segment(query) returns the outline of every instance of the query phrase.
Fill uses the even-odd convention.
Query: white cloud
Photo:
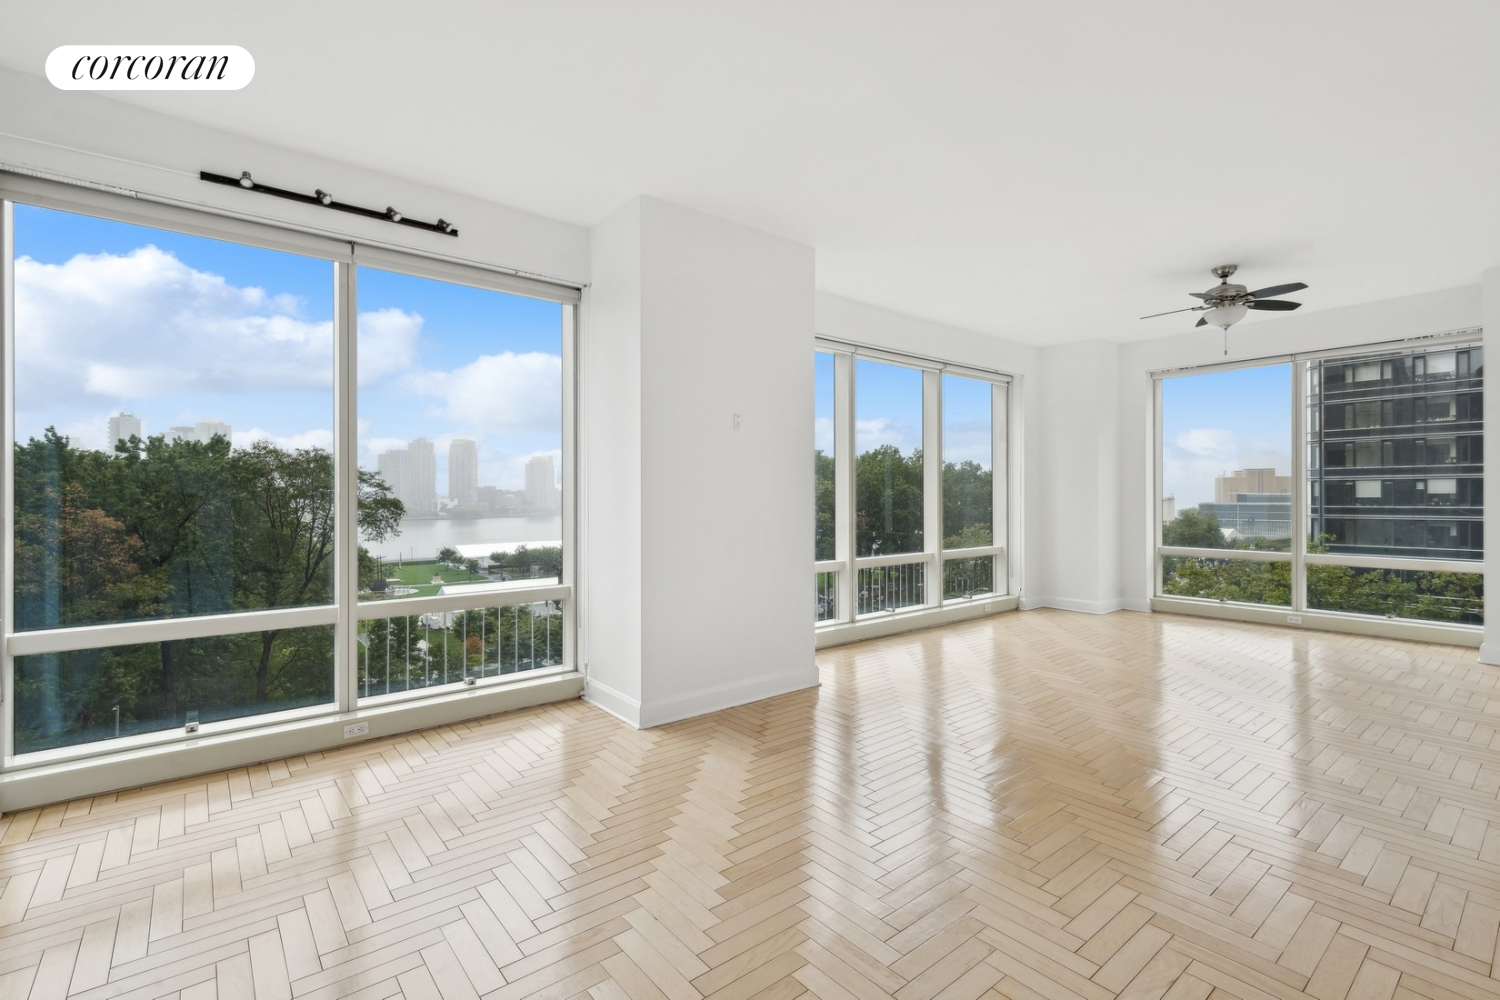
[[[449,372],[431,371],[413,373],[404,380],[409,391],[432,399],[436,413],[460,428],[480,428],[484,431],[460,435],[480,439],[499,434],[533,431],[560,431],[562,416],[559,403],[561,396],[561,357],[540,352],[506,353],[480,356],[473,361]]]
[[[1221,459],[1231,457],[1236,453],[1237,443],[1234,435],[1231,431],[1219,429],[1192,429],[1177,435],[1174,444],[1182,451],[1188,454],[1205,458]]]
[[[855,421],[856,455],[889,444],[895,445],[904,455],[909,455],[912,450],[921,446],[920,428],[888,418],[866,418]]]
[[[826,455],[834,455],[834,424],[831,418],[818,418],[815,420],[814,437],[815,449],[820,450]]]
[[[235,430],[232,436],[232,443],[235,448],[247,448],[257,441],[267,441],[281,448],[292,450],[308,448],[318,448],[331,451],[333,446],[333,432],[329,429],[316,429],[289,435],[278,435],[257,427],[245,431]]]
[[[1275,468],[1283,475],[1290,470],[1290,454],[1283,445],[1256,438],[1246,438],[1228,430],[1213,428],[1195,428],[1181,433],[1163,446],[1163,495],[1175,497],[1177,510],[1214,500],[1214,481],[1217,476],[1239,469],[1252,468]]]
[[[359,384],[363,386],[375,383],[391,376],[411,372],[416,363],[417,349],[424,322],[422,315],[393,308],[359,313],[357,363]]]
[[[76,404],[84,397],[103,402],[127,402],[197,392],[236,394],[272,390],[332,388],[332,326],[330,321],[308,321],[300,315],[301,305],[293,296],[268,294],[259,287],[235,287],[222,277],[190,267],[171,254],[148,244],[125,254],[80,254],[61,264],[45,264],[23,256],[15,261],[17,330],[18,406],[24,410],[59,402]]]

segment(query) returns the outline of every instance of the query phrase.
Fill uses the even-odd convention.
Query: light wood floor
[[[644,733],[575,702],[30,812],[0,819],[0,998],[87,997],[627,997],[1168,998],[1500,998],[1495,952],[1500,913],[1500,669],[1477,665],[1473,651],[1159,616],[1032,611],[821,653],[823,687]]]

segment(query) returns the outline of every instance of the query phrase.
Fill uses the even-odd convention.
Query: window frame
[[[290,723],[329,720],[408,709],[419,712],[423,704],[577,672],[578,349],[581,289],[415,249],[407,251],[326,236],[287,224],[177,206],[108,191],[0,171],[0,434],[6,439],[0,467],[0,644],[0,774],[13,775],[70,762],[124,758],[218,736],[274,731]],[[324,260],[333,264],[333,442],[335,534],[332,604],[14,632],[15,461],[15,381],[14,205],[38,207]],[[358,602],[357,482],[357,269],[362,266],[555,302],[562,308],[562,576],[557,584],[470,594]],[[15,660],[17,656],[305,626],[334,627],[334,698],[328,703],[205,723],[191,733],[180,727],[19,754],[15,750]],[[358,621],[450,610],[477,610],[559,599],[563,613],[561,662],[553,666],[361,699],[357,689]]]
[[[813,623],[820,645],[831,643],[840,632],[853,638],[879,623],[956,611],[1012,609],[1018,605],[1019,569],[1010,540],[1017,537],[1015,378],[1001,372],[895,352],[820,336],[815,339],[814,352],[832,354],[834,365],[834,516],[835,558],[813,562],[814,583],[820,574],[835,573],[836,610],[832,617]],[[923,548],[918,552],[856,557],[855,468],[856,359],[914,369],[922,374]],[[991,385],[991,545],[958,549],[945,549],[943,531],[942,379],[947,375],[985,382]],[[923,572],[923,601],[917,606],[858,612],[857,583],[860,570],[920,564]],[[944,597],[944,571],[949,560],[991,557],[993,590],[954,598]]]
[[[1481,328],[1468,328],[1409,339],[1305,353],[1276,355],[1217,364],[1156,370],[1148,373],[1152,381],[1154,428],[1150,458],[1154,501],[1152,517],[1150,607],[1155,610],[1293,625],[1306,622],[1341,631],[1478,645],[1483,633],[1483,625],[1404,618],[1383,618],[1361,613],[1315,609],[1309,606],[1307,567],[1325,566],[1406,571],[1444,572],[1484,575],[1484,559],[1452,559],[1308,552],[1308,534],[1312,509],[1309,471],[1315,461],[1327,469],[1326,456],[1312,451],[1322,446],[1309,435],[1310,374],[1312,361],[1343,361],[1348,378],[1356,369],[1382,360],[1377,379],[1385,377],[1392,353],[1483,347]],[[1164,454],[1162,385],[1167,378],[1285,364],[1290,366],[1291,408],[1292,535],[1290,552],[1180,547],[1163,545]],[[1171,557],[1210,558],[1234,561],[1290,563],[1292,569],[1290,606],[1273,606],[1164,594],[1163,561]],[[1352,471],[1351,480],[1360,481],[1357,465],[1341,467]]]

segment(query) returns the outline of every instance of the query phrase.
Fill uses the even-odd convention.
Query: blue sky
[[[1240,468],[1273,467],[1282,475],[1291,474],[1291,366],[1284,364],[1163,378],[1162,388],[1163,432],[1163,496],[1175,496],[1178,510],[1214,499],[1214,477]]]
[[[30,206],[16,206],[17,436],[24,441],[51,424],[83,446],[105,448],[108,416],[123,409],[141,418],[147,435],[206,418],[231,423],[237,447],[261,437],[288,446],[332,446],[333,265],[326,261]],[[514,489],[524,485],[524,461],[535,453],[561,454],[561,305],[426,279],[362,269],[359,276],[360,384],[360,464],[373,469],[377,453],[422,435],[437,444],[439,494],[446,493],[446,444],[457,436],[480,443],[480,483]]]
[[[856,450],[859,454],[890,443],[906,454],[922,445],[922,374],[919,370],[862,359],[855,359]],[[949,462],[975,461],[988,469],[992,463],[990,447],[992,419],[991,386],[989,382],[951,376],[943,376],[943,458]],[[815,447],[833,455],[834,383],[832,354],[818,352],[815,357]]]

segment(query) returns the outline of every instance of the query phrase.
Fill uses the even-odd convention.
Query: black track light
[[[331,195],[321,189],[317,189],[315,192],[315,196],[319,203],[325,206],[330,205],[333,199]]]
[[[393,222],[400,222],[403,217],[401,213],[392,207],[387,207],[386,214],[388,219]]]
[[[254,187],[254,182],[249,171],[243,171],[238,182],[241,186],[247,189]]]

